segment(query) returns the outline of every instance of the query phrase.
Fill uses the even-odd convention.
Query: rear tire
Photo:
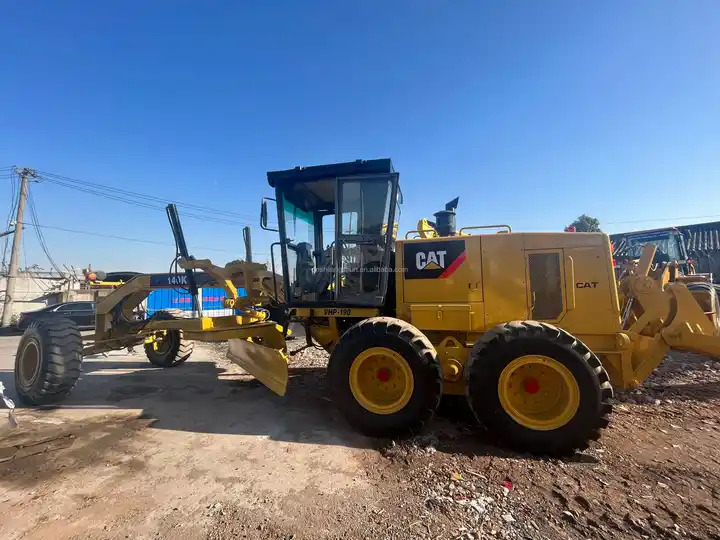
[[[82,337],[76,324],[69,319],[40,319],[30,324],[23,334],[17,349],[14,372],[16,390],[21,401],[29,405],[46,405],[60,402],[72,391],[82,371]]]
[[[148,359],[154,366],[166,368],[178,366],[187,360],[192,354],[194,347],[194,342],[182,339],[183,335],[182,330],[166,330],[161,342],[146,343],[144,347]],[[154,345],[158,344],[157,350]]]
[[[607,374],[598,358],[581,342],[565,331],[548,324],[530,321],[503,323],[476,341],[465,368],[467,399],[477,419],[507,445],[520,451],[557,456],[566,456],[587,448],[590,440],[598,440],[601,429],[608,425],[613,391]]]
[[[407,322],[389,317],[374,317],[362,321],[353,326],[343,334],[331,355],[328,370],[328,378],[334,402],[352,426],[366,435],[381,437],[401,437],[414,435],[422,431],[433,416],[439,404],[443,389],[442,371],[435,349],[422,332]]]

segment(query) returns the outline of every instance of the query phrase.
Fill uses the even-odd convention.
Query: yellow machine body
[[[82,352],[87,355],[151,342],[168,330],[181,331],[184,339],[209,342],[228,341],[228,358],[250,373],[277,394],[284,396],[288,379],[285,331],[282,327],[270,320],[266,311],[257,307],[269,300],[271,275],[264,265],[244,262],[234,262],[220,268],[208,260],[190,260],[180,259],[179,264],[182,268],[202,271],[209,275],[216,286],[221,286],[225,291],[224,307],[229,308],[243,308],[243,314],[209,317],[164,319],[152,319],[145,321],[133,321],[133,313],[142,301],[154,290],[168,287],[160,283],[167,275],[139,275],[98,301],[96,309],[96,333]],[[247,293],[243,298],[238,296],[237,287],[244,287]]]
[[[546,322],[563,329],[582,341],[601,359],[614,387],[627,388],[639,385],[663,359],[670,348],[720,355],[716,310],[700,308],[702,303],[681,282],[669,283],[666,270],[653,277],[648,276],[654,250],[648,247],[634,274],[628,276],[618,285],[615,279],[609,236],[602,233],[502,233],[397,240],[396,245],[396,309],[392,316],[407,321],[424,333],[437,350],[442,366],[445,394],[464,393],[463,369],[473,345],[481,335],[502,323],[529,320]],[[360,320],[381,314],[376,308],[296,308],[295,316],[306,319],[313,337],[330,352],[342,334],[338,319]]]
[[[397,282],[396,291],[397,317],[406,320],[425,333],[438,350],[443,366],[446,393],[463,393],[462,368],[472,346],[481,334],[501,323],[517,320],[535,320],[548,322],[564,329],[586,342],[593,350],[614,348],[615,337],[621,330],[620,309],[607,234],[531,233],[496,233],[488,234],[398,241],[396,248]]]
[[[702,275],[681,276],[673,264],[654,264],[655,246],[646,245],[638,262],[627,268],[620,281],[616,278],[610,241],[605,233],[515,233],[506,224],[455,228],[456,198],[435,214],[436,222],[423,219],[401,241],[396,231],[402,197],[398,176],[389,160],[371,160],[270,172],[267,181],[275,188],[278,230],[269,228],[266,199],[261,206],[261,228],[278,231],[281,241],[270,246],[271,272],[265,265],[236,261],[219,268],[208,260],[196,260],[188,255],[175,207],[168,205],[168,214],[181,257],[175,257],[195,296],[199,279],[225,289],[224,307],[233,310],[233,316],[177,318],[169,314],[141,317],[137,307],[157,288],[174,288],[184,277],[180,274],[138,275],[97,302],[95,334],[91,342],[68,355],[68,366],[87,355],[144,343],[150,362],[168,368],[190,356],[181,340],[229,341],[228,357],[281,396],[287,389],[289,356],[285,343],[291,320],[306,327],[307,346],[319,345],[329,352],[328,380],[333,400],[352,425],[368,435],[387,436],[419,433],[431,419],[443,394],[464,394],[474,414],[491,431],[521,450],[558,455],[586,447],[608,425],[613,389],[637,386],[656,368],[671,348],[720,356],[717,289]],[[28,382],[26,395],[33,404],[56,398],[22,377]],[[273,245],[280,247],[280,273],[276,273]],[[29,355],[21,359],[30,366],[41,365]],[[238,296],[238,287],[244,287],[248,296]],[[58,335],[48,330],[47,340]]]

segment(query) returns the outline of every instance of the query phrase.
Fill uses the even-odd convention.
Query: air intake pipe
[[[459,200],[459,196],[446,204],[444,209],[434,214],[435,220],[435,227],[439,236],[443,237],[454,236],[457,234],[456,223],[456,210]]]

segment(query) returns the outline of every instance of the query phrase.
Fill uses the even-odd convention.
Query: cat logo
[[[445,257],[448,251],[444,250],[437,250],[439,251],[419,252],[416,255],[416,268],[419,270],[436,270],[445,268]]]
[[[406,265],[405,270],[405,279],[445,279],[451,277],[462,265],[466,258],[465,249],[465,240],[456,239],[451,240],[414,242],[405,243],[403,249],[403,257]]]

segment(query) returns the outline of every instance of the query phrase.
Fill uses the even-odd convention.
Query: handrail
[[[497,225],[489,225],[471,226],[463,227],[459,230],[458,234],[462,234],[462,232],[466,230],[477,229],[483,229],[502,228],[506,228],[508,233],[512,233],[512,229],[509,225],[503,224]]]
[[[508,233],[512,232],[511,226],[504,224],[498,225],[491,225],[471,226],[463,227],[458,231],[458,235],[461,235],[465,230],[478,229],[506,228]],[[418,235],[418,237],[412,239],[423,238],[419,235],[424,231],[418,230],[411,230],[406,232],[405,239],[410,239],[409,235],[414,233]]]

